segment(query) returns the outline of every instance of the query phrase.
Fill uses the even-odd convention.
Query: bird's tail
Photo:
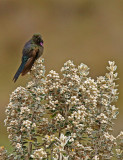
[[[15,75],[14,76],[13,81],[16,82],[16,81],[23,70],[25,65],[26,61],[22,61],[22,62]]]

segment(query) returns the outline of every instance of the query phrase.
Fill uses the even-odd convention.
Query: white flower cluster
[[[70,115],[72,116],[68,116],[68,119],[74,122],[73,123],[76,127],[80,128],[78,127],[82,128],[83,124],[81,124],[85,122],[85,118],[87,114],[86,113],[86,108],[82,105],[83,106],[79,106],[77,111],[75,111]],[[69,126],[70,126],[70,125],[69,124]]]
[[[107,132],[103,134],[105,135],[104,136],[107,140],[107,141],[111,140],[109,141],[114,141],[116,139],[113,135],[109,135],[109,133]]]
[[[31,72],[28,73],[32,75],[31,76],[33,79],[34,80],[38,81],[36,80],[42,81],[44,77],[45,73],[45,68],[43,64],[44,60],[44,59],[39,58],[36,62],[34,66],[32,67]],[[31,83],[29,83],[27,84],[32,86],[35,82],[33,80]],[[32,82],[32,85],[31,84]]]
[[[21,106],[21,110],[20,114],[26,113],[24,112],[30,113],[30,109],[26,106],[22,107]]]
[[[89,70],[88,66],[82,63],[78,66],[78,70],[80,74],[80,75],[84,76],[83,77],[88,75],[89,74]]]
[[[12,94],[10,98],[10,102],[6,110],[7,117],[5,120],[10,141],[15,149],[15,159],[38,159],[71,160],[85,160],[90,159],[94,160],[105,159],[110,159],[114,157],[118,159],[123,159],[123,131],[115,138],[111,133],[113,126],[113,120],[117,118],[118,110],[114,104],[114,103],[118,98],[118,92],[116,83],[117,77],[115,62],[109,62],[108,71],[104,76],[100,76],[95,79],[88,77],[89,71],[88,66],[82,63],[77,67],[70,60],[65,63],[61,70],[63,76],[60,78],[59,74],[52,70],[45,77],[45,68],[43,64],[43,59],[39,58],[33,67],[30,73],[31,77],[31,81],[27,84],[26,88],[22,87],[18,87]]]
[[[66,119],[60,114],[58,114],[55,118],[56,121],[64,121]]]
[[[101,114],[97,116],[97,120],[101,121],[99,122],[102,123],[107,123],[107,119],[108,119],[106,115],[103,113],[101,113]]]
[[[28,117],[30,113],[30,107],[32,104],[31,94],[26,89],[22,87],[18,87],[11,95],[10,98],[10,102],[6,110],[7,117],[4,122],[5,122],[5,125],[7,125],[7,131],[9,132],[9,136],[8,136],[10,140],[11,141],[13,146],[15,146],[15,148],[18,153],[18,154],[22,155],[24,154],[23,149],[22,139],[26,136],[21,133],[26,130],[25,126],[24,125],[24,121],[26,118],[28,122],[29,121],[28,118],[30,117]],[[30,130],[30,125],[28,125],[28,130]]]
[[[44,150],[43,148],[39,149],[38,149],[34,151],[34,153],[30,156],[36,160],[41,160],[45,158],[47,158],[47,154]]]
[[[22,144],[18,143],[16,145],[17,150],[22,150]]]
[[[36,66],[33,67],[31,73],[31,75],[33,78],[31,82],[29,82],[26,88],[22,87],[18,87],[14,92],[13,91],[10,97],[10,102],[7,107],[6,109],[6,113],[7,117],[5,120],[5,125],[7,126],[7,130],[9,134],[9,136],[8,136],[12,144],[15,148],[15,150],[17,153],[17,159],[23,159],[23,157],[24,153],[27,157],[28,153],[27,151],[29,150],[25,145],[26,143],[29,144],[33,142],[35,138],[35,130],[38,125],[37,124],[37,120],[38,122],[40,118],[44,113],[43,103],[42,105],[41,102],[44,98],[44,93],[41,85],[36,85],[43,82],[39,82],[37,79],[41,78],[41,81],[44,77],[44,75],[45,71],[43,71],[44,67],[42,63],[44,62],[41,59],[37,61]],[[40,68],[39,71],[35,68]],[[39,76],[37,78],[36,74],[37,75]],[[41,67],[42,69],[40,72]],[[30,153],[31,155],[31,150]],[[42,76],[41,74],[42,72]]]

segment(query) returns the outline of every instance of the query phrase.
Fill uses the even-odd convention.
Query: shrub
[[[121,160],[123,157],[123,131],[116,137],[112,136],[113,121],[116,117],[118,113],[118,108],[115,107],[114,103],[118,98],[118,90],[115,82],[117,79],[117,73],[115,73],[117,67],[114,62],[109,61],[108,72],[104,76],[100,76],[95,80],[88,76],[89,72],[88,66],[82,63],[77,67],[70,60],[65,63],[61,70],[62,74],[62,78],[60,78],[59,74],[52,70],[45,77],[45,68],[43,64],[44,60],[42,59],[38,59],[30,72],[31,80],[27,83],[26,87],[18,87],[11,95],[9,104],[6,110],[6,115],[5,124],[7,127],[7,131],[9,134],[9,138],[13,147],[13,152],[10,156],[5,149],[1,147],[0,152],[0,156],[7,160],[12,159],[17,160],[22,159],[26,160],[33,159],[40,160],[38,159],[69,160],[95,160],[116,158]]]

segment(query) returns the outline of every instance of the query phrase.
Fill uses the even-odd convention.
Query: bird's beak
[[[40,45],[43,46],[43,43],[41,41]]]

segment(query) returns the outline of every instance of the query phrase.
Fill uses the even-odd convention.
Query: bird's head
[[[34,34],[32,38],[32,39],[34,42],[35,43],[38,45],[43,46],[43,41],[41,36],[38,32],[37,34]]]

